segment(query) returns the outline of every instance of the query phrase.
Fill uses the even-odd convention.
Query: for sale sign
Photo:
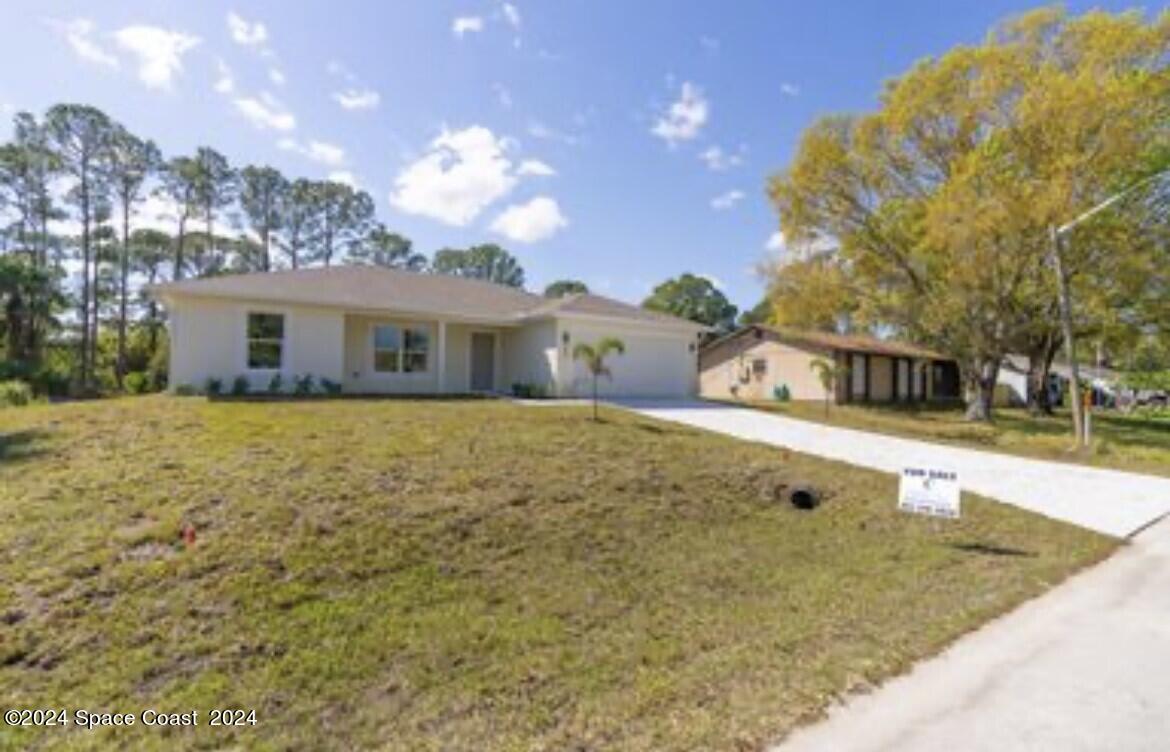
[[[900,480],[898,506],[901,511],[955,519],[960,518],[960,490],[957,473],[943,469],[919,467],[906,467],[902,472]]]

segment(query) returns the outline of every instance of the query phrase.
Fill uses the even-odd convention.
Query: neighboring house
[[[997,376],[995,398],[995,403],[999,406],[1018,406],[1026,404],[1030,388],[1028,381],[1028,357],[1020,355],[1008,355],[1002,360]],[[1054,400],[1052,404],[1056,404],[1059,400]],[[1055,393],[1059,393],[1058,387]]]
[[[959,368],[952,359],[913,345],[862,336],[778,329],[760,325],[750,325],[709,343],[700,352],[700,392],[703,397],[718,399],[771,400],[784,387],[792,400],[824,400],[824,389],[811,363],[818,358],[838,364],[845,375],[838,381],[833,399],[837,403],[860,402],[884,403],[938,401],[960,398]]]
[[[1027,404],[1030,388],[1028,381],[1029,358],[1024,354],[1010,354],[1003,359],[998,375],[996,397],[997,404],[1011,406],[1022,406]],[[1120,374],[1112,369],[1097,366],[1081,365],[1078,371],[1082,385],[1093,390],[1093,405],[1111,405],[1119,395]],[[1049,398],[1052,405],[1061,406],[1070,380],[1070,372],[1066,362],[1054,362],[1049,369]]]
[[[556,396],[586,395],[590,384],[584,366],[572,359],[573,345],[612,336],[622,340],[627,352],[607,359],[613,378],[600,380],[600,392],[609,396],[693,397],[697,383],[697,344],[705,326],[596,295],[582,294],[551,300],[509,287],[473,279],[362,266],[347,266],[203,278],[154,286],[150,292],[166,306],[169,315],[171,384],[202,388],[209,378],[222,378],[225,388],[240,374],[247,378],[253,390],[264,390],[276,373],[287,383],[303,373],[340,384],[346,393],[448,394],[509,391],[514,384],[534,385]]]

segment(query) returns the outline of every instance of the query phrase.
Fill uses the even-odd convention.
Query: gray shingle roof
[[[543,305],[529,312],[529,316],[551,315],[557,313],[577,314],[613,318],[623,318],[656,323],[677,324],[681,322],[692,323],[671,315],[650,310],[620,301],[590,293],[574,293],[558,299],[546,300]]]
[[[152,286],[149,291],[157,297],[184,295],[331,306],[357,310],[386,310],[426,314],[444,314],[460,318],[518,323],[524,320],[562,314],[580,314],[675,325],[683,324],[697,326],[685,320],[593,294],[581,294],[550,300],[519,289],[481,280],[368,266],[339,266],[221,276],[188,280]]]

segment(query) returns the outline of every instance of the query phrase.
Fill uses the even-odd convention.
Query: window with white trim
[[[402,357],[402,371],[407,372],[424,372],[428,370],[429,335],[427,330],[422,328],[406,328],[404,335],[404,345]]]
[[[249,312],[247,316],[247,367],[252,370],[278,370],[282,367],[285,317],[280,313]]]
[[[400,371],[401,335],[399,327],[390,325],[376,325],[374,329],[374,371],[381,373],[395,373]]]
[[[373,327],[373,370],[378,373],[403,373],[424,372],[428,370],[430,338],[427,329],[419,327],[401,327],[397,325],[381,324]]]

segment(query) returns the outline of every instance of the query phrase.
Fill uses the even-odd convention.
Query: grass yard
[[[1069,452],[1072,442],[1071,418],[1067,410],[1052,416],[1033,417],[1025,409],[997,407],[993,424],[975,424],[964,420],[962,409],[932,406],[918,409],[908,407],[833,405],[827,417],[822,402],[801,401],[797,402],[756,402],[751,406],[807,420],[846,427],[1043,459],[1072,462],[1129,471],[1170,476],[1170,419],[1123,414],[1112,411],[1094,411],[1092,416],[1093,446],[1081,453]]]
[[[876,683],[1114,550],[1112,540],[979,498],[964,498],[964,520],[949,523],[898,514],[894,478],[609,410],[602,424],[588,422],[586,408],[527,408],[505,402],[354,400],[235,404],[158,396],[0,411],[0,706],[107,711],[200,710],[201,727],[190,729],[10,729],[0,725],[0,749],[133,749],[754,750],[816,716],[840,694]],[[773,499],[773,488],[801,479],[829,491],[819,510],[803,513]],[[210,708],[255,708],[257,725],[236,729],[206,727]],[[186,522],[197,530],[193,547],[179,542]]]

